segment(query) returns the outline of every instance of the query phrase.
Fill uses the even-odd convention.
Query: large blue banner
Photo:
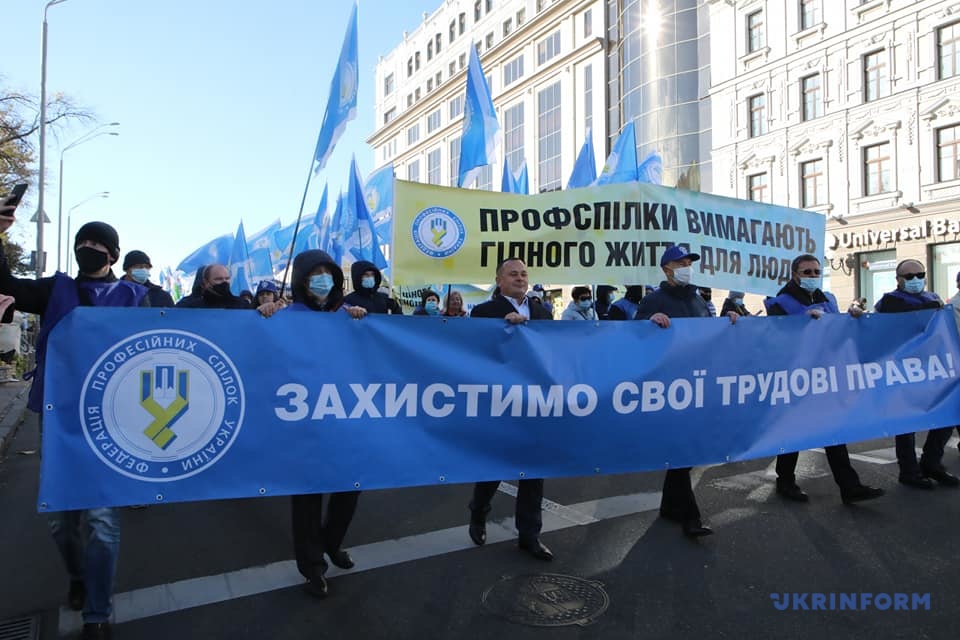
[[[885,315],[763,318],[675,320],[668,330],[646,322],[536,322],[515,326],[491,319],[373,316],[357,321],[343,314],[281,312],[269,320],[245,311],[77,309],[52,332],[47,366],[40,510],[468,482],[482,480],[591,475],[681,467],[740,460],[960,423],[957,328],[952,310]]]

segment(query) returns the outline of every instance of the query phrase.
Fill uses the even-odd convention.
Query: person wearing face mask
[[[623,298],[616,300],[609,309],[608,316],[609,320],[623,321],[635,318],[638,306],[644,295],[644,285],[627,285]]]
[[[615,302],[616,298],[617,287],[610,285],[598,285],[596,288],[596,298],[595,309],[598,320],[607,320],[610,312],[611,305]]]
[[[75,278],[59,272],[52,277],[25,279],[13,277],[0,247],[0,293],[14,296],[17,310],[41,315],[40,329],[36,344],[36,365],[27,407],[39,413],[42,408],[44,375],[47,341],[51,331],[61,319],[77,306],[133,307],[149,305],[147,288],[132,281],[117,279],[111,269],[120,256],[118,233],[113,227],[103,222],[88,222],[79,229],[75,237],[74,250],[79,272]],[[70,581],[67,599],[71,609],[83,611],[82,639],[109,638],[113,587],[120,542],[120,512],[115,508],[94,507],[90,509],[52,513],[48,521],[53,538],[69,573]],[[0,224],[0,233],[10,226],[5,219]]]
[[[353,568],[354,563],[349,553],[341,548],[347,531],[355,512],[360,491],[349,491],[330,494],[325,519],[323,511],[323,494],[295,495],[291,497],[291,514],[295,556],[298,570],[307,581],[304,586],[307,593],[318,598],[325,598],[329,592],[325,574],[328,567],[324,554],[337,567],[345,569]],[[294,257],[291,284],[293,301],[284,312],[345,312],[355,319],[363,318],[368,312],[363,308],[345,303],[343,292],[343,272],[327,253],[320,250],[307,250]]]
[[[740,316],[750,316],[751,314],[744,305],[743,298],[745,293],[738,291],[730,291],[722,306],[720,316],[727,315],[728,312],[732,311],[736,313]]]
[[[670,329],[670,318],[709,318],[713,317],[695,285],[690,284],[692,277],[692,263],[701,259],[697,253],[691,253],[683,246],[676,245],[666,249],[659,264],[667,279],[661,283],[659,288],[645,296],[638,304],[635,319],[651,321],[663,329]],[[670,468],[665,475],[659,516],[680,523],[686,537],[695,538],[711,535],[713,531],[702,523],[701,516],[692,487],[689,468]],[[736,323],[738,315],[732,312],[727,315],[732,325]]]
[[[821,265],[818,258],[809,254],[803,254],[794,259],[791,266],[792,278],[775,297],[765,301],[768,316],[805,315],[818,320],[824,313],[839,313],[836,299],[831,293],[821,291]],[[862,484],[857,473],[850,463],[849,454],[845,444],[824,447],[827,460],[836,483],[839,487],[843,503],[848,504],[877,498],[884,495],[884,490]],[[796,484],[795,471],[799,456],[798,451],[777,455],[776,464],[777,479],[776,484],[776,493],[789,501],[808,502],[809,496]],[[851,305],[848,309],[849,316],[860,317],[864,312],[856,305]]]
[[[440,298],[439,294],[431,290],[424,290],[421,295],[421,304],[414,310],[413,315],[424,316],[440,316]]]
[[[149,282],[150,272],[152,265],[150,259],[144,251],[134,250],[126,254],[123,262],[124,280],[135,282],[147,288],[148,292],[147,296],[151,307],[174,307],[174,302],[170,294],[157,285]]]
[[[379,291],[382,279],[381,272],[372,262],[361,260],[351,264],[351,278],[354,290],[344,298],[345,304],[362,307],[370,313],[385,314],[402,314],[402,310],[398,302],[386,294]]]
[[[712,288],[699,288],[699,294],[703,299],[706,303],[711,316],[717,316],[715,305],[712,301]]]
[[[908,486],[924,489],[934,489],[934,481],[941,485],[953,487],[960,486],[960,479],[946,471],[942,463],[943,451],[954,430],[952,426],[930,429],[927,436],[919,463],[916,456],[916,433],[903,433],[895,437],[895,449],[900,472],[899,482]],[[900,313],[928,309],[939,309],[943,307],[943,303],[937,294],[926,290],[924,264],[917,260],[909,259],[899,263],[896,268],[897,289],[885,294],[875,306],[876,311],[883,313]]]
[[[204,267],[199,277],[201,283],[198,295],[191,295],[179,301],[176,306],[182,308],[233,309],[252,309],[251,304],[243,298],[233,295],[230,289],[230,270],[222,264],[212,264]]]
[[[561,315],[561,320],[585,320],[596,321],[597,317],[593,307],[593,298],[589,287],[583,286],[576,286],[571,290],[572,299]]]

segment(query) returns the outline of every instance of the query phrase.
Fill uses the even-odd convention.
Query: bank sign
[[[861,232],[846,231],[831,234],[831,238],[829,246],[831,250],[875,247],[902,242],[957,237],[960,233],[960,220],[944,218],[919,221],[913,224],[905,224],[896,228],[879,230],[871,228]]]

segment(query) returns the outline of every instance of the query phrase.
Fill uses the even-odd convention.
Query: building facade
[[[956,292],[955,279],[960,267],[960,103],[960,5],[942,0],[844,0],[832,3],[825,0],[709,0],[710,31],[731,36],[711,43],[713,126],[713,193],[817,211],[827,217],[825,283],[844,305],[861,296],[871,305],[895,285],[895,266],[906,258],[920,259],[927,265],[927,285],[946,299]]]

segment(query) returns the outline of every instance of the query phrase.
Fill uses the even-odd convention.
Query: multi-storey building
[[[711,43],[713,127],[713,193],[807,209],[827,215],[826,262],[827,284],[842,303],[864,296],[871,305],[895,285],[894,266],[905,258],[921,259],[927,266],[928,286],[946,299],[955,292],[955,278],[960,266],[960,85],[960,5],[944,0],[844,0],[836,3],[823,0],[710,0],[710,32],[730,34]]]

